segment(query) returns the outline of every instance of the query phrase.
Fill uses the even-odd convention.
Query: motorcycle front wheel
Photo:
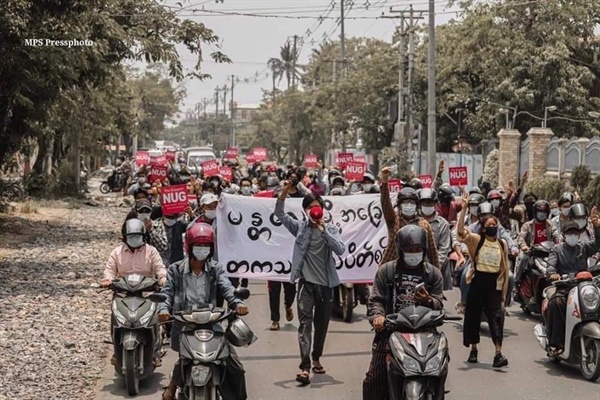
[[[139,392],[139,377],[137,373],[137,349],[132,350],[126,350],[124,356],[123,361],[125,368],[125,382],[127,391],[130,396],[136,396]]]
[[[107,182],[103,182],[100,186],[100,188],[99,189],[102,194],[108,194],[110,192],[110,188]]]
[[[600,340],[593,338],[589,337],[585,337],[583,341],[584,342],[586,357],[582,357],[580,365],[583,377],[587,380],[592,381],[596,381],[600,376]]]
[[[353,317],[354,301],[354,288],[349,288],[341,284],[341,295],[342,315],[343,321],[349,323],[351,322]]]
[[[219,400],[219,397],[217,395],[217,391],[211,379],[206,386],[201,387],[197,387],[192,385],[189,386],[188,395],[188,400]]]

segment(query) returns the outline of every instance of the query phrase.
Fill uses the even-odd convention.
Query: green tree
[[[576,189],[579,194],[584,193],[585,189],[591,181],[592,175],[590,168],[586,165],[579,165],[572,169],[570,181],[572,187]]]

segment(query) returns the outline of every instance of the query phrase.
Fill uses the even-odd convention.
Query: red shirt
[[[534,225],[534,233],[535,237],[534,244],[540,244],[543,242],[548,240],[548,235],[547,226],[545,222],[535,222]]]

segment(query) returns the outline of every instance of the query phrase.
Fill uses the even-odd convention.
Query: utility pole
[[[203,115],[205,119],[207,117],[206,108],[207,110],[208,100],[207,98],[203,98]]]
[[[215,110],[214,129],[214,137],[218,136],[217,135],[218,127],[219,106],[219,87],[217,86],[215,90],[215,104],[216,108]]]
[[[292,63],[292,88],[296,88],[296,72],[297,52],[297,42],[298,36],[294,34],[293,39],[294,39],[293,44],[293,51],[292,56],[293,54]]]
[[[231,138],[231,146],[234,147],[236,146],[235,141],[236,143],[236,136],[235,123],[234,116],[235,118],[234,109],[234,86],[235,76],[231,74],[231,93],[230,112],[230,116],[232,129]]]
[[[341,0],[340,5],[341,3],[341,23],[340,21],[341,29],[341,41],[340,39],[341,47],[341,56],[343,65],[342,66],[343,68],[342,73],[342,77],[345,77],[346,68],[345,47],[345,26],[344,17],[345,19],[344,12],[344,1],[346,0]]]
[[[429,0],[429,44],[428,67],[428,141],[428,173],[435,179],[436,173],[436,99],[436,89],[435,48],[435,0]]]
[[[227,114],[226,110],[227,104],[227,96],[228,90],[227,85],[224,85],[222,90],[223,96],[223,115],[225,115]]]
[[[333,65],[333,74],[332,81],[335,82],[336,82],[336,77],[337,79],[336,73],[337,75],[337,60],[335,59],[332,61]]]

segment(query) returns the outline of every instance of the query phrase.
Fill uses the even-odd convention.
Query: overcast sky
[[[202,71],[213,76],[206,81],[190,80],[185,81],[187,96],[181,108],[182,113],[206,98],[214,99],[215,86],[230,85],[231,74],[236,76],[235,101],[240,104],[256,104],[262,100],[262,88],[270,88],[272,84],[268,75],[267,62],[271,57],[279,57],[279,49],[288,40],[293,40],[294,34],[302,38],[299,44],[301,48],[300,63],[306,63],[311,49],[316,47],[325,38],[339,38],[340,28],[337,19],[340,15],[340,0],[224,0],[218,3],[213,0],[189,0],[182,3],[186,9],[178,13],[182,17],[203,23],[217,34],[222,42],[222,51],[232,59],[232,64],[218,64],[207,60],[203,65]],[[415,0],[411,2],[399,0],[353,0],[345,0],[346,18],[345,28],[346,36],[371,36],[389,41],[398,21],[390,19],[374,19],[382,14],[391,15],[390,7],[399,10],[407,9],[410,3],[416,9],[427,10],[428,0]],[[436,0],[436,24],[444,23],[457,16],[452,9],[446,8],[447,0]],[[191,70],[196,59],[182,47],[178,48],[185,67]],[[270,17],[224,15],[211,14],[206,11],[233,13],[262,14]],[[168,4],[175,6],[178,0],[169,0]],[[319,24],[319,16],[336,19],[325,19]],[[214,111],[214,104],[210,104],[206,110]],[[312,19],[296,19],[300,16]]]

